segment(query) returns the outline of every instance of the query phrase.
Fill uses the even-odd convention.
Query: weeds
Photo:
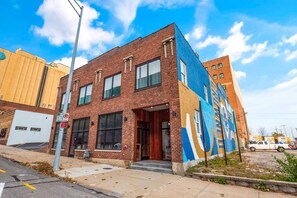
[[[257,186],[256,184],[257,189],[262,191],[267,192],[269,191],[269,188],[267,188],[266,184],[262,182],[260,182]]]
[[[280,170],[284,173],[285,173],[287,177],[286,180],[289,181],[293,182],[297,182],[297,159],[295,155],[294,154],[290,154],[286,152],[284,152],[284,154],[286,158],[285,160],[279,159],[278,160],[275,156],[274,158],[276,161],[280,166]]]

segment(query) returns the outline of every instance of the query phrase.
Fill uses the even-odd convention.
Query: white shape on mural
[[[198,159],[199,159],[193,140],[192,132],[191,127],[190,120],[190,116],[187,112],[186,117],[186,129],[190,144],[191,144],[191,146],[194,156],[195,160]]]

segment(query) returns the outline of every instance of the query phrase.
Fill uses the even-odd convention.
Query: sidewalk
[[[267,197],[271,198],[294,197],[286,194],[259,191],[254,189],[228,185],[223,185],[211,182],[202,181],[195,179],[174,175],[143,171],[129,169],[125,169],[108,165],[88,162],[78,159],[73,158],[61,157],[60,163],[63,169],[56,173],[62,176],[67,176],[72,178],[82,185],[117,197],[190,197],[205,197],[209,198],[216,197],[232,197],[263,198]],[[39,161],[46,161],[53,165],[53,155],[31,151],[0,145],[0,155],[7,158],[20,162],[26,163],[27,162],[31,163]]]

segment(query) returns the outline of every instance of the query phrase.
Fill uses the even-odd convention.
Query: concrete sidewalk
[[[121,197],[205,197],[209,198],[216,197],[244,197],[251,198],[255,197],[268,198],[295,197],[285,194],[259,191],[254,189],[228,185],[223,185],[175,175],[120,168],[108,165],[86,162],[82,160],[73,158],[61,157],[60,163],[63,168],[64,169],[56,173],[62,176],[67,176],[72,178],[80,184],[112,196]],[[53,155],[31,151],[0,145],[0,155],[4,157],[12,159],[16,161],[25,163],[27,162],[31,163],[41,161],[45,161],[51,164],[53,163]]]

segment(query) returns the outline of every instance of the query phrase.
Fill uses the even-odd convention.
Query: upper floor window
[[[213,74],[213,79],[216,80],[218,79],[216,78],[218,78],[216,74],[214,76]]]
[[[110,77],[106,78],[105,77],[104,88],[104,93],[103,98],[105,99],[113,97],[119,96],[121,91],[121,74],[117,74]]]
[[[181,71],[181,80],[186,86],[187,84],[187,68],[185,63],[181,60],[180,59]]]
[[[92,88],[92,84],[89,84],[91,85],[84,86],[80,88],[80,92],[79,97],[78,105],[81,105],[86,104],[91,102]]]
[[[226,89],[226,85],[222,85],[224,89],[225,91]]]
[[[211,68],[213,70],[215,70],[216,69],[216,65],[212,65]]]
[[[220,73],[219,76],[220,78],[224,78],[224,73]]]
[[[64,110],[63,109],[65,102],[66,98],[65,100],[66,94],[65,92],[62,96],[61,105],[60,106],[60,110]],[[67,109],[69,109],[69,105],[71,100],[71,91],[69,94],[69,97]]]
[[[208,90],[206,85],[204,85],[204,89],[205,99],[208,104]]]
[[[220,69],[223,67],[222,63],[219,63],[218,66],[219,70]]]
[[[139,89],[151,86],[158,84],[160,84],[161,80],[160,64],[160,60],[157,60],[153,61],[137,67],[136,72],[136,89]]]

